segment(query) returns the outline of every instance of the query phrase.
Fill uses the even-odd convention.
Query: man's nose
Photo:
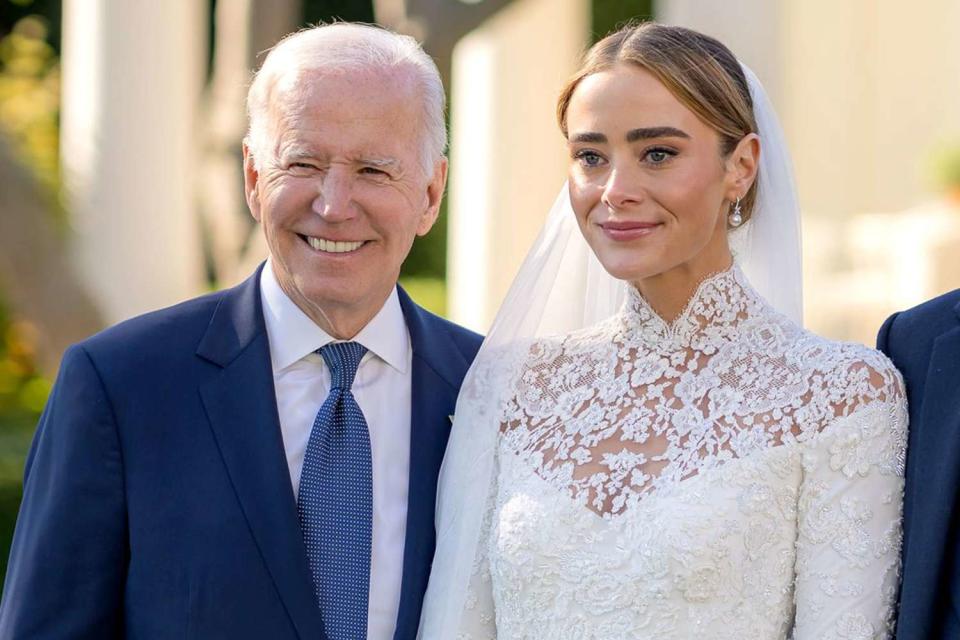
[[[645,198],[644,191],[644,186],[637,171],[630,168],[621,166],[612,168],[603,187],[601,199],[606,206],[614,211],[638,204]]]
[[[335,222],[348,219],[353,216],[353,177],[348,170],[337,167],[331,167],[325,174],[319,185],[317,196],[313,200],[312,207],[315,212],[329,222]]]

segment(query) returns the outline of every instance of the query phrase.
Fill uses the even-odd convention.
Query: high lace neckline
[[[695,348],[706,340],[710,342],[736,335],[743,322],[756,314],[764,304],[762,299],[754,290],[740,268],[734,263],[731,267],[708,276],[700,282],[678,316],[672,321],[667,321],[655,311],[649,302],[635,286],[630,285],[622,313],[627,325],[636,330],[631,332],[633,338],[646,346],[658,351],[675,348]]]
[[[620,516],[648,495],[674,486],[693,475],[780,445],[807,440],[837,418],[849,415],[863,405],[893,397],[895,376],[878,373],[885,368],[861,348],[812,337],[761,298],[737,266],[703,279],[676,320],[668,324],[635,289],[630,292],[622,313],[587,330],[566,335],[561,340],[543,339],[532,345],[500,417],[504,446],[520,455],[540,477],[569,492],[575,501],[606,517]]]

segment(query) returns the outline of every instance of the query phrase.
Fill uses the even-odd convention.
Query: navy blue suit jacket
[[[904,375],[909,403],[909,430],[904,507],[903,569],[897,635],[898,640],[960,639],[960,470],[960,289],[888,318],[879,332],[878,348],[885,352]]]
[[[38,427],[26,465],[24,496],[13,542],[0,613],[0,639],[219,638],[268,640],[325,638],[309,572],[279,426],[267,335],[260,305],[259,272],[239,286],[125,322],[70,348],[64,356],[58,379]],[[412,400],[409,505],[396,640],[415,638],[435,544],[434,513],[437,478],[460,384],[480,344],[481,337],[418,308],[401,289],[400,301],[412,341]]]

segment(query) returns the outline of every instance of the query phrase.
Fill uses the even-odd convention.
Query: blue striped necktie
[[[372,466],[369,433],[365,418],[351,391],[357,370],[366,348],[354,342],[328,344],[319,350],[331,373],[331,391],[317,414],[305,453],[298,496],[298,512],[317,598],[328,637],[332,640],[362,640],[366,639],[372,528]]]

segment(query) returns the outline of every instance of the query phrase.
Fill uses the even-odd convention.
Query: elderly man
[[[24,493],[0,611],[0,638],[397,639],[415,637],[433,551],[436,482],[458,390],[481,338],[418,308],[395,283],[415,237],[429,232],[437,217],[446,177],[443,90],[434,64],[412,39],[367,26],[336,24],[303,31],[285,39],[269,55],[248,92],[249,133],[244,146],[246,202],[266,237],[271,257],[250,279],[237,287],[125,322],[69,349],[27,460]]]

